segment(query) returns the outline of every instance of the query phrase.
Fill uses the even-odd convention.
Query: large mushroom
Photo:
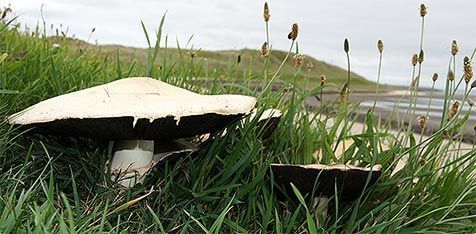
[[[230,123],[249,113],[255,107],[256,98],[239,95],[201,95],[166,83],[152,78],[140,77],[122,79],[105,84],[51,98],[36,104],[22,111],[7,117],[9,123],[27,128],[32,128],[32,132],[49,135],[72,136],[115,141],[115,150],[110,164],[113,178],[126,177],[120,183],[125,186],[130,187],[143,180],[143,172],[154,166],[154,141],[165,141],[195,136],[220,130]]]

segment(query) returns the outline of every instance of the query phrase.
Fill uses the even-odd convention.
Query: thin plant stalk
[[[289,57],[294,46],[294,40],[292,40],[290,47],[285,57],[275,72],[272,77],[267,84],[263,89],[259,95],[258,96],[259,99],[266,91],[274,81],[285,63]]]
[[[348,115],[349,101],[350,91],[350,73],[351,69],[350,65],[349,46],[348,41],[349,40],[345,39],[344,44],[344,49],[346,54],[347,62],[347,90],[343,92],[346,92],[345,103],[345,108],[344,115],[345,113],[343,132],[342,137],[345,137],[347,131],[348,123]],[[343,140],[343,152],[342,159],[344,159],[345,151],[346,147],[345,142],[345,140]]]
[[[433,81],[432,86],[430,93],[429,104],[428,102],[427,110],[425,115],[426,116],[424,117],[429,119],[429,109],[430,111],[433,96],[435,84],[437,82]],[[421,143],[422,141],[423,136],[425,132],[427,125],[428,124],[425,124],[422,129],[419,142]]]
[[[382,52],[380,52],[379,55],[379,61],[378,70],[377,79],[376,90],[375,97],[372,109],[373,112],[375,109],[377,100],[379,92],[379,88],[381,72],[382,56]]]

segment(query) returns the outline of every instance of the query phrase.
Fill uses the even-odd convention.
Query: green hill
[[[184,67],[189,69],[191,75],[198,77],[204,77],[232,79],[250,78],[255,79],[263,79],[263,72],[265,60],[257,50],[244,49],[238,50],[212,51],[169,48],[162,48],[155,64],[161,64],[165,63],[169,66],[172,65],[177,66],[177,71],[183,71]],[[337,66],[320,61],[306,55],[302,63],[301,69],[297,71],[293,65],[293,58],[294,54],[291,54],[279,74],[279,79],[291,82],[295,79],[298,84],[304,84],[309,78],[309,87],[314,87],[320,83],[320,77],[323,73],[327,78],[328,82],[341,85],[346,81],[347,71]],[[86,48],[91,53],[96,53],[100,56],[104,56],[110,59],[119,59],[126,67],[133,63],[137,66],[147,66],[148,49],[144,48],[127,47],[119,45],[93,45],[79,40],[69,39],[68,43],[70,47]],[[286,52],[275,50],[270,52],[268,70],[268,74],[272,76],[286,56]],[[351,73],[352,86],[354,90],[369,90],[374,88],[375,83],[367,80],[358,74]],[[312,63],[312,68],[308,70],[307,66],[308,62]],[[241,56],[240,61],[238,64],[238,56]],[[196,55],[192,58],[192,54]],[[161,65],[157,65],[159,69]]]

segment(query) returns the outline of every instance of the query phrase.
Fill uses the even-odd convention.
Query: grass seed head
[[[267,57],[269,56],[269,52],[268,43],[266,42],[264,42],[261,48],[261,54],[263,57]]]
[[[445,139],[449,139],[449,134],[448,130],[444,130],[443,133],[443,138]]]
[[[447,77],[449,81],[453,81],[455,78],[454,72],[451,70],[449,70],[447,76]]]
[[[412,57],[411,62],[413,66],[417,66],[415,65],[417,64],[419,59],[418,60],[418,56],[416,53],[412,55]]]
[[[421,4],[420,7],[420,15],[421,17],[425,17],[425,16],[427,13],[427,9],[425,5],[426,4]]]
[[[432,77],[433,82],[436,82],[438,78],[439,74],[438,76],[438,73],[434,73]]]
[[[424,60],[424,54],[423,50],[421,50],[418,57],[418,63],[422,64]]]
[[[288,39],[293,40],[293,41],[296,40],[296,39],[298,35],[299,28],[297,23],[293,23],[291,31],[288,35]]]
[[[293,56],[294,61],[293,66],[296,68],[300,68],[305,57],[300,54],[297,54]]]
[[[449,111],[447,120],[450,121],[457,113],[459,106],[459,102],[457,101],[455,101],[451,107]]]
[[[339,94],[340,100],[341,101],[343,102],[345,100],[347,92],[348,92],[347,88],[348,86],[347,82],[345,82],[341,89]]]
[[[377,46],[379,53],[382,53],[384,49],[384,45],[382,41],[380,40],[379,41],[378,39]]]
[[[269,3],[265,2],[264,7],[263,15],[265,23],[266,22],[268,22],[270,18],[270,16],[268,4]]]
[[[345,53],[348,53],[349,51],[349,43],[347,37],[344,41],[344,49]]]
[[[311,70],[314,66],[312,62],[310,61],[309,60],[306,64],[307,69],[310,73]]]
[[[424,128],[426,126],[428,119],[428,117],[424,116],[418,116],[417,118],[418,126],[419,124],[420,128]]]
[[[320,83],[323,84],[325,83],[327,79],[325,75],[322,74],[320,77]]]
[[[463,61],[464,71],[464,79],[467,84],[470,82],[473,76],[472,63],[472,61],[468,58],[470,57],[465,56]]]
[[[1,13],[0,21],[1,20],[2,20],[6,18],[8,14],[12,12],[12,8],[11,10],[10,6],[6,7],[5,7]]]
[[[454,56],[458,53],[459,49],[458,45],[456,40],[453,40],[451,46],[451,54]]]

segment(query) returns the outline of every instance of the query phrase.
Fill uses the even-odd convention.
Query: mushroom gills
[[[114,142],[114,153],[110,163],[111,179],[126,187],[132,187],[139,183],[143,182],[147,173],[156,163],[153,159],[154,153],[154,141],[150,140],[122,140]]]

